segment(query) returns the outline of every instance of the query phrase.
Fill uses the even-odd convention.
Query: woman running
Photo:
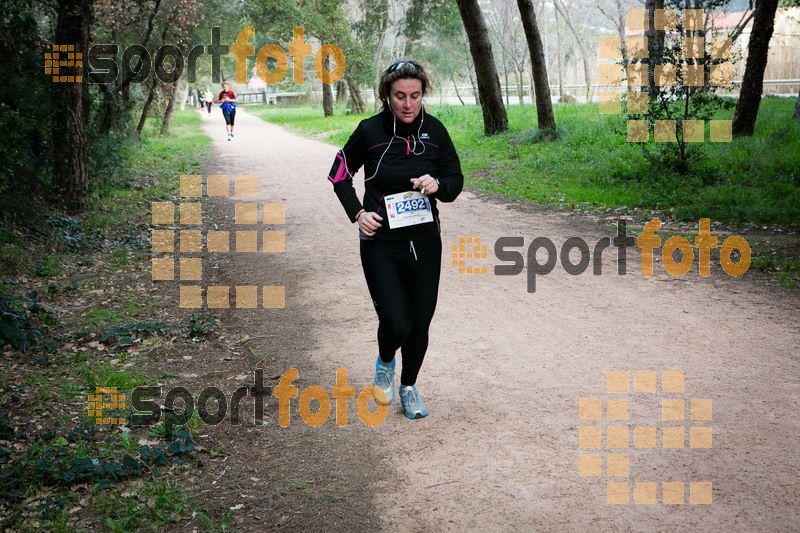
[[[412,419],[426,417],[428,413],[415,385],[428,345],[428,331],[436,307],[441,266],[442,247],[437,201],[453,202],[462,190],[463,178],[458,155],[447,131],[440,121],[425,112],[422,99],[431,86],[423,67],[413,61],[399,61],[389,66],[380,79],[379,96],[383,104],[382,112],[361,122],[336,157],[328,177],[350,220],[358,224],[362,267],[379,321],[377,334],[379,353],[376,361],[375,392],[377,401],[390,405],[395,399],[394,381],[395,353],[400,348],[402,356],[399,396],[405,416]],[[363,165],[365,178],[365,194],[362,202],[358,198],[353,185],[353,176]]]
[[[226,124],[226,129],[228,136],[228,141],[231,141],[234,136],[234,125],[236,110],[236,99],[234,91],[230,90],[228,83],[222,83],[222,90],[219,94],[218,99]]]

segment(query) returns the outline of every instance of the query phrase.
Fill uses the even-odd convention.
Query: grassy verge
[[[555,104],[554,111],[560,137],[553,141],[537,135],[535,107],[513,105],[508,107],[510,130],[492,137],[484,136],[480,107],[428,106],[429,111],[445,123],[459,152],[467,184],[486,191],[568,210],[631,215],[642,221],[655,217],[687,222],[695,228],[701,217],[751,233],[767,232],[764,245],[754,246],[755,270],[774,273],[784,285],[796,286],[800,280],[798,265],[800,246],[795,233],[800,223],[800,149],[800,121],[792,121],[793,99],[766,97],[762,102],[753,138],[736,138],[730,143],[704,143],[696,145],[688,174],[681,174],[659,162],[661,146],[651,142],[646,149],[641,145],[627,142],[624,116],[600,115],[597,105]],[[251,107],[247,110],[268,121],[341,147],[359,122],[370,115],[346,116],[339,109],[333,118],[323,118],[321,107]],[[731,110],[718,112],[717,119],[732,119]]]
[[[468,184],[489,191],[542,204],[570,207],[637,208],[669,212],[679,220],[695,221],[703,217],[729,224],[795,226],[800,220],[800,152],[792,147],[800,146],[800,123],[791,120],[793,105],[792,99],[764,98],[760,109],[755,137],[734,139],[731,143],[706,143],[699,145],[689,173],[685,175],[655,164],[640,145],[626,142],[624,117],[599,114],[597,105],[556,104],[554,110],[560,136],[559,140],[540,140],[536,133],[535,109],[530,106],[508,106],[510,131],[491,137],[484,137],[480,109],[475,106],[429,106],[430,111],[447,126],[459,151]],[[360,120],[367,116],[337,116],[325,120],[319,108],[247,108],[266,120],[308,135],[318,137],[341,146]],[[721,111],[717,119],[732,119],[732,111]]]
[[[214,321],[207,317],[193,317],[185,324],[162,312],[169,307],[161,290],[151,283],[149,265],[151,201],[174,200],[181,173],[200,173],[201,162],[196,154],[206,153],[211,141],[200,132],[198,114],[191,111],[176,113],[171,137],[157,137],[154,125],[149,123],[142,140],[131,150],[128,170],[120,172],[96,189],[88,210],[78,218],[48,212],[25,227],[4,227],[4,275],[0,285],[0,344],[4,353],[0,381],[0,527],[4,530],[98,530],[124,531],[182,526],[198,529],[225,529],[231,520],[228,516],[215,523],[203,511],[202,503],[182,487],[183,477],[202,461],[202,451],[194,445],[191,426],[164,439],[163,425],[138,427],[130,424],[130,393],[138,385],[156,385],[165,377],[158,362],[168,347],[172,351],[206,333]],[[128,425],[96,424],[88,402],[97,387],[115,387],[129,399],[125,407],[103,409],[103,417],[126,417]],[[35,262],[15,261],[16,256],[39,258]]]

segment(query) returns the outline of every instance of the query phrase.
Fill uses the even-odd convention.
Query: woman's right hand
[[[359,230],[367,236],[372,237],[381,226],[380,222],[384,219],[375,212],[363,212],[358,219]]]

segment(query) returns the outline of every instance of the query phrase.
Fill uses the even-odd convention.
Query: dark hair
[[[385,70],[380,79],[378,95],[381,101],[386,104],[390,96],[392,84],[399,79],[417,79],[421,82],[423,95],[427,94],[431,88],[429,79],[422,66],[418,62],[407,60],[401,60],[392,64]]]

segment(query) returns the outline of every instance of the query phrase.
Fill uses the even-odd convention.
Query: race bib
[[[398,193],[384,197],[387,213],[390,228],[394,229],[433,221],[433,216],[429,199],[424,195],[418,191],[409,191],[411,192]]]

